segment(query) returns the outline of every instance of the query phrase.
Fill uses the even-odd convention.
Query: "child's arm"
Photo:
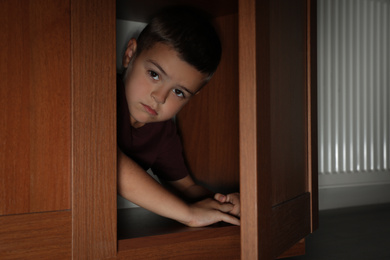
[[[170,218],[192,227],[210,225],[222,221],[236,225],[241,224],[237,218],[225,213],[231,211],[233,207],[231,204],[221,203],[213,199],[206,199],[196,203],[189,205],[168,191],[151,177],[131,159],[124,154],[118,148],[118,192],[125,198],[142,207],[162,216]]]
[[[229,203],[233,205],[233,208],[228,212],[236,216],[240,216],[240,198],[239,193],[233,193],[225,195],[218,193],[215,194],[209,190],[202,186],[196,184],[190,176],[187,176],[179,180],[170,182],[168,183],[181,193],[187,199],[191,201],[195,201],[206,198],[213,198],[221,203]]]

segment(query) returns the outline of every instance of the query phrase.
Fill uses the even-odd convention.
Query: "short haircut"
[[[152,48],[154,44],[161,43],[169,45],[178,53],[180,58],[196,68],[199,71],[207,75],[209,80],[217,68],[221,58],[221,43],[217,33],[206,14],[198,10],[192,8],[180,6],[165,9],[152,18],[150,22],[141,33],[138,38],[137,49],[137,55],[143,51]]]

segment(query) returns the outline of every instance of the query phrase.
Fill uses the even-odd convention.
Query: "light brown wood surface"
[[[214,21],[219,32],[223,50],[221,62],[215,74],[211,80],[182,110],[178,115],[177,119],[184,148],[184,153],[189,167],[193,175],[194,179],[208,187],[215,192],[237,192],[239,188],[239,120],[238,97],[238,34],[237,27],[238,25],[237,14],[233,14],[215,18]]]
[[[32,1],[0,1],[0,21],[1,25],[0,40],[0,123],[0,170],[0,215],[38,212],[70,209],[70,148],[71,138],[70,134],[71,120],[70,81],[70,32],[69,28],[70,18],[69,12],[70,6],[70,1],[46,1],[42,0]]]
[[[118,243],[118,259],[127,259],[129,256],[132,259],[194,259],[206,258],[211,259],[240,259],[240,227],[226,224],[217,224],[210,227],[195,228],[191,228],[169,219],[164,218],[141,208],[134,209],[123,209],[119,210],[118,217],[119,230],[121,239]]]
[[[71,236],[72,228],[71,211],[60,211],[58,212],[52,212],[25,214],[5,216],[0,216],[0,259],[4,260],[15,259],[70,259],[72,242]]]
[[[72,44],[72,172],[72,185],[73,189],[72,206],[73,228],[73,250],[72,254],[74,259],[102,259],[116,255],[116,113],[115,24],[115,1],[110,0],[98,1],[78,0],[72,2],[71,24]]]
[[[240,184],[241,206],[241,259],[259,259],[259,230],[269,233],[268,227],[265,223],[270,223],[270,212],[259,212],[259,204],[263,204],[269,200],[268,190],[271,185],[264,185],[264,189],[258,191],[258,184],[264,174],[261,170],[267,170],[264,162],[268,162],[268,155],[260,156],[258,150],[259,144],[263,147],[269,146],[268,139],[260,140],[258,138],[260,130],[263,133],[268,132],[268,128],[259,126],[258,121],[259,111],[265,113],[267,110],[267,102],[258,103],[259,90],[257,86],[260,81],[268,83],[267,68],[260,69],[256,58],[268,61],[268,57],[259,56],[257,49],[262,44],[268,44],[268,42],[256,37],[257,34],[264,35],[268,35],[267,16],[263,16],[257,17],[257,7],[255,1],[246,1],[239,1],[239,81],[240,139]],[[264,22],[261,28],[257,27],[257,19],[262,19]],[[266,93],[262,93],[265,102],[268,98]]]
[[[311,186],[317,186],[316,179],[309,176],[318,174],[314,166],[316,162],[312,155],[316,148],[313,139],[316,129],[310,127],[316,119],[312,113],[315,109],[315,93],[310,90],[316,88],[315,81],[307,75],[315,72],[311,67],[311,59],[315,59],[315,55],[309,47],[312,41],[311,36],[307,28],[313,21],[309,15],[313,10],[310,5],[311,1],[267,1],[241,0],[239,4],[239,33],[240,123],[240,181],[242,205],[242,217],[241,238],[242,259],[274,259],[311,232],[310,223],[316,223],[316,210],[317,190]]]

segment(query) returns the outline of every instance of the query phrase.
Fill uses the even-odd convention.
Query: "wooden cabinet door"
[[[1,25],[0,36],[0,87],[0,155],[0,215],[29,213],[70,209],[70,97],[70,17],[69,13],[70,1],[28,1],[24,0],[12,1],[0,1],[0,21]]]
[[[315,78],[312,66],[315,61],[311,31],[314,29],[310,15],[315,12],[314,1],[298,0],[266,0],[262,1],[248,0],[240,0],[239,4],[240,114],[240,147],[242,218],[241,241],[242,259],[274,259],[310,233],[317,224],[316,212],[318,212],[316,182],[317,170],[316,155]]]
[[[70,177],[71,161],[70,157],[71,139],[70,37],[70,1],[56,0],[1,0],[0,5],[0,156],[0,259],[63,259],[70,258],[71,242],[71,196]]]

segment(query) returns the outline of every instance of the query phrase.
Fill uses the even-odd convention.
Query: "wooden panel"
[[[228,15],[215,19],[215,24],[218,29],[223,48],[221,63],[212,79],[182,110],[178,116],[178,121],[184,148],[185,155],[190,169],[196,179],[210,188],[215,191],[224,192],[231,192],[238,191],[239,181],[239,145],[238,122],[239,118],[238,101],[238,42],[237,15]]]
[[[156,0],[145,0],[141,1],[135,0],[117,0],[117,17],[121,19],[144,22],[148,22],[153,15],[160,9],[170,5],[186,5],[193,6],[200,9],[206,10],[210,15],[214,17],[223,16],[229,14],[233,14],[237,12],[237,0],[199,0],[195,1],[189,0],[166,0],[162,1]]]
[[[109,0],[98,1],[74,0],[72,4],[71,26],[72,36],[72,98],[73,102],[72,121],[73,130],[72,135],[73,145],[72,149],[73,203],[72,207],[73,219],[73,259],[101,259],[116,256],[116,198],[117,194],[116,187],[116,109],[115,14],[115,1]]]
[[[273,249],[273,259],[280,255],[302,239],[303,238],[310,233],[310,193],[306,193],[294,199],[272,208],[272,235],[271,237]]]
[[[70,2],[59,0],[54,1],[48,0],[30,1],[30,18],[29,23],[36,25],[30,29],[30,42],[31,46],[30,61],[31,88],[30,97],[30,138],[31,147],[30,156],[31,169],[30,212],[34,212],[65,209],[70,209],[70,96],[70,13]]]
[[[118,242],[118,259],[200,259],[203,257],[209,259],[240,259],[240,227],[231,225],[224,223],[218,223],[208,227],[194,228],[189,227],[170,219],[165,218],[141,208],[132,208],[118,210],[118,236],[120,239]]]
[[[0,45],[1,43],[0,53],[2,62],[0,64],[0,100],[0,109],[1,123],[0,138],[2,142],[0,147],[1,151],[0,164],[1,169],[0,196],[0,215],[29,212],[29,187],[30,163],[29,156],[30,152],[29,139],[30,141],[29,132],[30,125],[28,103],[29,105],[29,87],[30,83],[29,76],[29,66],[22,65],[24,60],[29,61],[29,51],[27,47],[23,48],[23,43],[28,42],[28,10],[27,6],[23,6],[23,1],[0,1],[0,22],[2,25]]]
[[[269,127],[270,123],[269,114],[269,91],[267,87],[269,83],[269,42],[268,1],[239,0],[239,82],[240,140],[240,181],[241,203],[241,259],[270,259],[272,254],[271,250],[270,237],[271,210],[270,191],[269,165],[270,133]]]
[[[56,1],[44,0],[30,1],[24,0],[0,2],[0,21],[2,25],[0,44],[0,56],[2,61],[0,67],[0,124],[1,154],[0,163],[1,167],[0,200],[0,215],[70,209],[70,28],[69,1]]]
[[[71,234],[72,230],[71,211],[63,211],[61,212],[40,213],[6,216],[0,216],[0,259],[6,260],[7,259],[71,259]]]
[[[241,217],[242,259],[273,259],[304,237],[310,232],[310,206],[316,204],[310,201],[313,182],[308,178],[308,174],[316,174],[313,167],[312,154],[316,147],[311,148],[315,129],[310,127],[316,116],[312,114],[310,85],[308,80],[310,71],[307,63],[309,58],[307,44],[306,3],[311,1],[261,1],[243,0],[239,2],[240,98],[240,161],[242,212]]]
[[[272,205],[276,205],[284,201],[295,197],[307,191],[307,133],[306,90],[307,86],[306,69],[306,0],[287,1],[283,0],[271,1],[270,30],[270,67],[271,79],[270,83],[271,97],[271,135],[272,201]]]
[[[204,229],[156,236],[152,236],[119,241],[118,250],[118,259],[127,259],[131,256],[131,259],[199,259],[203,258],[208,259],[240,259],[240,242],[239,227],[235,226],[226,226],[228,227],[208,228]]]

